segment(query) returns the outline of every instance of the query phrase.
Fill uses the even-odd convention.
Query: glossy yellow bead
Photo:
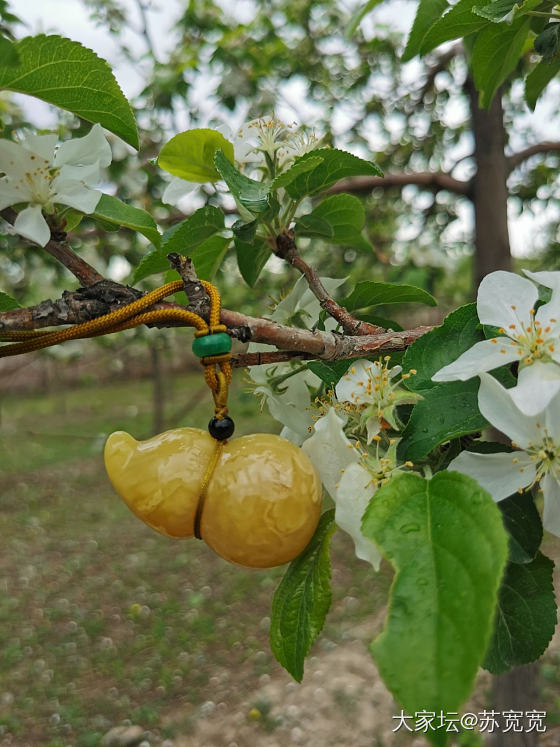
[[[200,528],[202,537],[219,555],[232,562],[249,567],[271,567],[289,562],[305,548],[318,524],[321,508],[321,484],[313,465],[302,450],[282,438],[269,434],[254,434],[227,441],[208,484]],[[117,432],[110,435],[105,448],[105,462],[108,475],[115,489],[135,514],[154,529],[171,537],[191,537],[194,533],[194,519],[206,468],[217,445],[207,432],[192,428],[178,428],[139,443],[127,433]]]

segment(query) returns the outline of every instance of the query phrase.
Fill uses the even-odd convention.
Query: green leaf
[[[422,395],[424,399],[417,403],[403,432],[403,437],[397,449],[400,457],[413,460],[423,458],[440,443],[480,430],[487,425],[478,408],[478,396],[479,381],[477,377],[465,382],[460,381],[440,383],[432,382],[431,377],[442,367],[453,361],[483,337],[476,311],[476,304],[472,303],[457,309],[448,316],[441,327],[436,328],[419,338],[408,348],[403,361],[403,370],[415,369],[417,373],[406,381],[407,388]]]
[[[423,38],[419,51],[420,54],[424,55],[444,42],[461,37],[464,37],[479,30],[488,24],[487,20],[474,14],[477,0],[459,0],[448,12],[436,21]]]
[[[117,83],[107,62],[79,43],[59,36],[38,35],[24,38],[15,45],[19,60],[19,65],[0,65],[0,88],[31,95],[69,111],[90,122],[97,122],[134,147],[138,149],[138,133],[132,110]]]
[[[223,261],[231,242],[231,238],[218,235],[213,235],[207,239],[201,244],[190,251],[190,256],[193,262],[196,273],[199,278],[206,280],[212,280]]]
[[[367,308],[380,305],[415,302],[433,306],[437,304],[435,298],[428,292],[420,288],[408,285],[369,281],[363,281],[358,283],[349,296],[340,303],[350,311],[362,308]]]
[[[163,146],[159,154],[157,162],[160,168],[176,176],[192,182],[202,183],[207,182],[214,182],[220,179],[220,174],[214,164],[215,153],[219,150],[224,152],[226,160],[233,162],[234,156],[233,145],[220,133],[214,130],[201,128],[188,130],[178,134]]]
[[[406,381],[407,388],[422,395],[423,399],[415,405],[411,416],[403,432],[403,436],[398,448],[399,458],[415,460],[423,458],[434,448],[444,442],[482,429],[488,425],[478,410],[478,396],[479,380],[477,376],[466,382],[456,381],[440,383],[432,382],[431,378],[439,369],[455,360],[464,352],[484,337],[476,312],[475,303],[458,308],[448,316],[441,327],[435,328],[416,340],[408,349],[403,360],[404,371],[415,369],[418,373]],[[494,375],[506,386],[511,386],[512,378],[507,368],[495,370]]]
[[[371,250],[371,243],[361,234],[365,221],[365,210],[361,200],[352,195],[344,194],[338,194],[326,198],[309,214],[300,217],[296,222],[296,231],[302,226],[316,226],[316,234],[311,234],[309,230],[303,235],[320,235],[331,239],[332,243],[359,249]]]
[[[534,50],[543,57],[543,62],[552,62],[558,55],[560,51],[560,23],[551,23],[534,39]]]
[[[478,399],[479,379],[476,377],[466,382],[455,381],[437,384],[420,402],[416,403],[404,430],[398,448],[399,459],[421,460],[437,446],[450,440],[481,430],[488,425],[478,409]]]
[[[2,62],[2,67],[8,66],[12,67],[19,64],[19,55],[15,43],[11,41],[1,34],[0,35],[0,59]]]
[[[420,710],[455,712],[470,693],[478,667],[483,660],[491,634],[499,584],[507,557],[507,536],[502,524],[500,512],[489,494],[471,478],[457,473],[444,471],[427,480],[412,474],[398,474],[377,491],[365,512],[362,527],[363,534],[374,542],[394,566],[396,571],[384,630],[371,645],[371,650],[385,684],[405,710],[412,714]]]
[[[285,187],[292,182],[293,182],[295,178],[301,174],[311,170],[321,163],[323,160],[323,156],[318,156],[315,154],[319,151],[312,151],[307,158],[298,160],[285,171],[277,176],[272,182],[270,186],[271,192],[283,187]]]
[[[123,226],[139,232],[145,236],[157,247],[160,243],[161,237],[156,224],[150,214],[143,210],[132,206],[125,203],[113,196],[103,194],[92,216],[93,218],[119,226]]]
[[[495,93],[499,87],[516,67],[524,45],[530,30],[530,19],[521,17],[509,27],[497,24],[490,24],[477,35],[474,43],[472,55],[472,66],[474,82],[479,94],[479,105],[483,108],[489,108]]]
[[[270,633],[270,643],[271,649],[280,664],[299,682],[303,679],[304,660],[313,642],[322,629],[331,601],[329,545],[331,537],[335,529],[333,509],[322,514],[317,528],[308,546],[290,565],[275,593],[272,605]]]
[[[286,190],[292,199],[299,200],[308,195],[317,194],[326,190],[338,181],[351,176],[364,175],[382,176],[384,174],[375,163],[361,159],[343,150],[325,148],[309,152],[295,161],[293,168],[301,169],[300,163],[321,157],[321,161],[312,168],[303,173],[299,173],[293,181],[286,185]]]
[[[5,292],[0,291],[0,312],[9,311],[17,308],[21,308],[20,304],[13,298]]]
[[[420,0],[413,25],[409,35],[405,49],[402,56],[402,62],[407,62],[420,53],[423,41],[426,35],[434,24],[441,18],[444,12],[449,6],[447,0]]]
[[[354,315],[359,319],[381,327],[385,329],[391,329],[394,331],[402,331],[403,328],[400,324],[393,320],[373,314],[360,312]]]
[[[237,255],[237,261],[240,272],[244,280],[250,287],[254,286],[271,254],[271,249],[267,242],[262,239],[258,239],[250,243],[239,240],[234,241]]]
[[[538,6],[543,0],[530,0],[518,2],[518,0],[494,0],[488,4],[480,7],[474,7],[473,12],[495,23],[505,22],[510,24],[518,17]]]
[[[498,506],[501,510],[505,527],[509,535],[509,556],[510,562],[520,564],[529,563],[534,559],[542,541],[543,531],[541,519],[530,492],[524,492],[520,494],[515,494],[499,502]],[[472,451],[470,446],[468,451]]]
[[[542,61],[530,72],[525,81],[525,99],[529,107],[534,111],[537,100],[542,92],[548,84],[560,71],[560,58],[550,63]]]
[[[235,237],[244,242],[250,242],[254,239],[258,223],[258,221],[254,220],[250,222],[245,222],[241,220],[237,220],[232,226],[232,231]]]
[[[460,307],[448,315],[441,326],[433,329],[419,338],[408,348],[404,360],[404,370],[416,369],[418,373],[407,381],[407,387],[413,391],[425,394],[439,385],[431,380],[432,376],[443,367],[457,359],[460,355],[479,341],[483,339],[483,335],[479,327],[479,321],[475,302]]]
[[[167,255],[172,252],[192,255],[193,251],[202,244],[210,237],[224,229],[224,215],[218,208],[211,206],[206,206],[199,209],[188,218],[165,232],[162,238],[160,246],[144,257],[136,269],[133,278],[133,282],[137,282],[152,274],[162,272],[170,268]]]
[[[334,233],[333,229],[329,222],[323,218],[314,215],[311,213],[297,217],[295,225],[296,233],[299,236],[318,237],[331,239],[333,237]]]
[[[553,580],[554,562],[538,552],[533,562],[522,564],[508,563],[500,590],[494,630],[489,649],[483,666],[494,674],[499,674],[517,666],[529,663],[538,659],[545,651],[554,633],[557,617]]]
[[[253,180],[247,177],[237,170],[227,158],[223,151],[218,150],[215,155],[214,161],[216,168],[228,186],[234,199],[253,214],[257,214],[265,212],[269,207],[269,192],[270,186],[264,183]]]
[[[333,388],[345,374],[353,363],[357,358],[330,362],[318,360],[309,362],[307,365],[308,369],[318,376],[329,388]]]

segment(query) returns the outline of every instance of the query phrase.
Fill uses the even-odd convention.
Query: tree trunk
[[[470,99],[473,135],[475,144],[474,153],[477,166],[477,171],[473,181],[472,197],[475,216],[475,246],[474,281],[476,289],[484,276],[495,270],[511,270],[511,259],[507,217],[507,205],[508,199],[505,148],[505,133],[500,91],[495,97],[488,111],[478,108],[478,94],[469,75],[466,84]]]
[[[157,434],[162,432],[164,428],[164,403],[163,376],[161,360],[161,353],[158,341],[154,340],[149,342],[150,348],[152,368],[152,380],[153,388],[152,392],[153,414],[153,433]]]
[[[539,686],[538,679],[539,667],[538,662],[524,666],[519,667],[505,674],[494,677],[493,686],[493,702],[491,706],[495,711],[502,712],[512,710],[524,712],[533,709],[542,710],[539,706]],[[538,735],[537,731],[527,732],[515,732],[511,730],[506,733],[499,731],[494,732],[491,743],[492,747],[536,747],[538,743]]]
[[[512,270],[507,216],[508,198],[505,147],[506,141],[500,90],[496,95],[488,112],[478,107],[478,94],[469,75],[466,84],[470,99],[472,128],[475,144],[474,151],[477,169],[473,184],[472,198],[475,216],[475,246],[474,279],[476,289],[487,274],[496,270]],[[488,707],[499,712],[512,710],[525,711],[539,708],[539,686],[538,682],[539,664],[518,667],[507,673],[494,678],[492,694],[493,701]],[[495,731],[492,736],[491,747],[535,747],[538,743],[538,732]]]

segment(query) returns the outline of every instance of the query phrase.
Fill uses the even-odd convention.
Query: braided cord
[[[216,287],[207,281],[200,281],[208,294],[210,301],[209,325],[202,317],[185,309],[168,308],[149,311],[149,307],[170,295],[183,289],[183,281],[177,280],[166,284],[146,294],[139,299],[107,314],[65,329],[49,331],[16,331],[0,332],[0,340],[12,343],[0,346],[0,358],[27,353],[71,340],[89,338],[121,331],[145,324],[150,325],[173,322],[195,327],[195,336],[200,337],[215,333],[228,331],[226,326],[220,323],[221,301],[219,292]],[[231,377],[230,353],[201,357],[201,362],[205,369],[205,379],[213,394],[216,418],[222,419],[228,414],[227,401],[228,389]]]

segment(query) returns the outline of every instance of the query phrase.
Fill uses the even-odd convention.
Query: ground
[[[409,735],[392,733],[397,708],[378,677],[366,644],[381,627],[393,571],[385,563],[378,575],[354,557],[352,543],[339,531],[332,542],[333,603],[325,628],[311,653],[302,685],[297,685],[272,657],[267,639],[271,598],[283,570],[251,571],[229,565],[197,540],[173,541],[157,535],[136,519],[115,495],[104,473],[100,452],[107,433],[122,427],[140,438],[150,433],[150,385],[146,380],[103,387],[79,388],[66,393],[4,398],[0,423],[1,535],[4,541],[0,555],[0,745],[63,747],[95,747],[115,725],[140,725],[145,744],[184,747],[270,747],[291,744],[363,747],[422,743]],[[553,726],[559,721],[560,658],[557,645],[543,664],[544,694],[551,729],[546,744],[556,744]],[[240,432],[272,430],[275,424],[255,411],[253,398],[239,385],[231,400]],[[211,404],[202,394],[180,424],[204,426]],[[200,385],[199,377],[193,375],[175,380],[173,390],[179,402]],[[478,710],[489,705],[489,676],[481,676],[474,700]],[[172,421],[173,399],[169,399],[167,418]]]

